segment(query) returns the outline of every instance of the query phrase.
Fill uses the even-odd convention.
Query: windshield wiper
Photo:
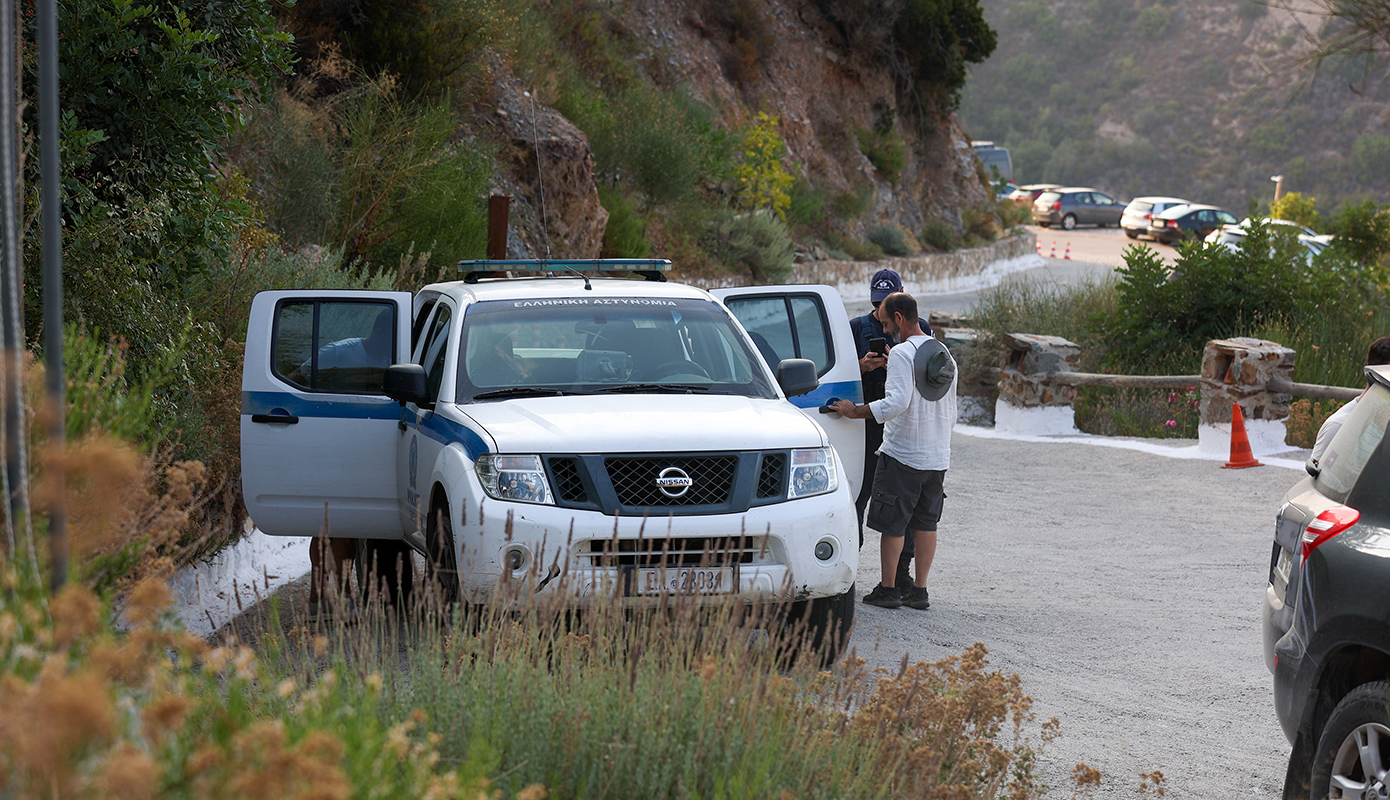
[[[512,387],[479,393],[473,396],[473,400],[495,399],[517,397],[542,397],[575,395],[584,393],[573,392],[556,389],[529,387]]]
[[[667,383],[640,383],[636,384],[625,384],[598,389],[596,393],[630,393],[653,392],[688,393],[699,392],[708,392],[710,387],[702,385]]]

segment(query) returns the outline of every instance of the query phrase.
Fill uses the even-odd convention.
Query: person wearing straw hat
[[[843,399],[834,404],[834,410],[849,418],[874,419],[885,425],[865,524],[881,533],[881,583],[864,598],[865,603],[885,608],[930,608],[926,581],[936,551],[937,530],[945,496],[943,489],[945,474],[949,467],[951,430],[956,418],[956,364],[945,346],[922,330],[915,298],[899,291],[885,298],[877,313],[886,333],[900,343],[889,351],[884,398],[861,406]],[[898,587],[897,565],[909,530],[915,545],[916,574],[911,586]]]

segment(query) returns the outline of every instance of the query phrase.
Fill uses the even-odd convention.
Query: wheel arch
[[[1304,723],[1299,730],[1312,736],[1322,730],[1338,703],[1357,687],[1378,680],[1390,680],[1390,654],[1376,648],[1363,645],[1346,645],[1329,654],[1316,681],[1317,692],[1310,708],[1305,710]]]

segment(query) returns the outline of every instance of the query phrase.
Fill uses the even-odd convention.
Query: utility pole
[[[22,281],[22,254],[19,236],[19,188],[18,141],[15,10],[13,0],[0,0],[0,410],[0,439],[3,443],[3,483],[6,518],[4,547],[11,558],[18,554],[17,531],[28,523],[26,434],[24,425]]]
[[[57,0],[37,0],[38,29],[41,197],[44,326],[48,446],[55,456],[48,468],[48,477],[57,489],[57,496],[49,510],[49,533],[52,589],[55,593],[66,583],[68,554],[65,494],[65,470],[62,463],[65,425],[63,350],[61,198],[59,180],[59,145]]]

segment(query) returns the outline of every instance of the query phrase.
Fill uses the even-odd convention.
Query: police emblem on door
[[[667,467],[660,472],[655,482],[661,493],[670,498],[679,498],[685,495],[693,484],[692,480],[685,471],[677,467]]]

